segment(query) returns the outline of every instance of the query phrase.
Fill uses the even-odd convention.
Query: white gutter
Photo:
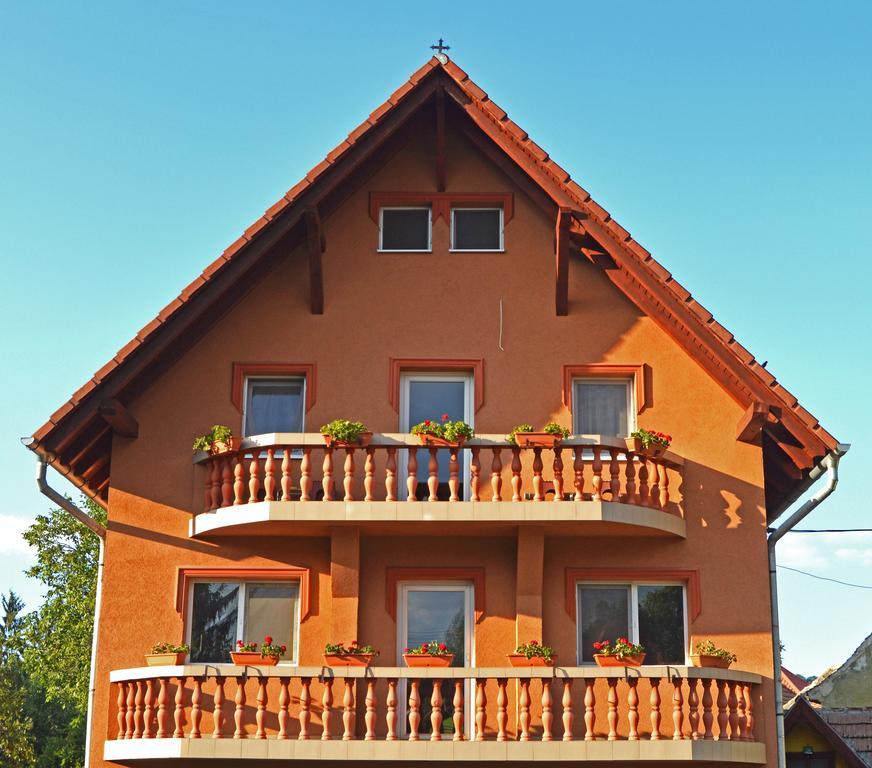
[[[781,671],[780,630],[777,591],[776,561],[775,548],[778,541],[836,490],[838,483],[838,467],[840,458],[848,452],[850,444],[838,444],[835,450],[825,456],[823,460],[810,471],[808,479],[810,484],[827,472],[827,484],[805,502],[777,528],[770,529],[767,541],[768,551],[770,590],[774,679],[776,714],[776,736],[778,768],[786,768],[783,696],[781,681]]]

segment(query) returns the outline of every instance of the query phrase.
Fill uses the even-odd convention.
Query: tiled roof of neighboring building
[[[860,757],[866,765],[872,766],[872,708],[827,709],[822,707],[818,712],[833,730],[837,732]]]

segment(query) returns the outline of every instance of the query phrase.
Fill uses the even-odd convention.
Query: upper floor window
[[[504,246],[503,239],[503,208],[461,208],[451,208],[451,251],[502,251]]]
[[[432,246],[432,239],[431,235],[432,225],[431,207],[382,207],[380,211],[379,232],[379,250],[407,252],[412,251],[430,251]]]
[[[190,585],[188,631],[191,662],[228,662],[230,650],[235,648],[237,641],[262,643],[265,636],[272,636],[274,645],[286,645],[287,651],[281,656],[281,661],[294,661],[296,657],[300,601],[300,587],[297,581],[272,581],[264,582],[240,580],[203,581],[197,580]]]
[[[305,396],[305,377],[248,377],[245,381],[245,394],[243,418],[243,432],[245,436],[282,432],[304,432]]]
[[[684,584],[649,584],[637,583],[625,584],[579,583],[577,587],[578,647],[578,658],[581,663],[593,663],[593,643],[603,640],[613,642],[619,637],[625,637],[645,647],[645,664],[684,664],[686,660],[686,601]]]
[[[602,377],[600,378],[582,378],[573,380],[572,402],[573,406],[573,430],[575,434],[591,434],[627,437],[634,428],[633,383],[631,379]]]

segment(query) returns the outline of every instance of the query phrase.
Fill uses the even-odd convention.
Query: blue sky
[[[18,444],[227,245],[428,58],[430,42],[443,35],[458,63],[671,271],[841,439],[852,444],[838,493],[803,524],[821,528],[872,527],[868,506],[870,345],[868,309],[872,242],[872,48],[870,3],[742,2],[665,2],[499,4],[442,2],[435,4],[156,2],[0,3],[0,254],[5,278],[0,307],[0,461],[4,477],[0,505],[0,588],[13,586],[34,606],[39,590],[20,574],[31,558],[16,534],[48,504],[34,489],[32,457]],[[872,629],[872,592],[780,572],[785,663],[799,673],[813,674],[843,660]],[[872,586],[872,534],[792,535],[778,545],[782,563],[833,578]]]

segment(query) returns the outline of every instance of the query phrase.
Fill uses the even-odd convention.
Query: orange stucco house
[[[441,54],[425,64],[154,318],[35,433],[29,447],[108,509],[89,737],[89,764],[169,766],[352,763],[561,762],[777,764],[774,674],[766,527],[807,489],[840,445],[755,358],[453,62]],[[443,415],[472,424],[476,436],[458,447],[425,447],[409,427]],[[643,666],[597,667],[591,643],[622,636],[646,646]],[[276,666],[235,666],[228,655],[238,640],[260,641],[267,633],[287,648]],[[381,651],[370,667],[324,667],[324,644],[357,639]],[[368,446],[326,447],[319,427],[336,417],[362,421],[373,433]],[[571,434],[554,446],[520,447],[505,438],[514,425],[556,422]],[[403,649],[434,639],[454,653],[451,667],[407,668]],[[244,441],[221,453],[191,453],[191,440],[214,424],[228,425]],[[555,667],[511,667],[506,655],[530,639],[554,647]],[[729,670],[692,666],[693,645],[708,638],[739,656]],[[191,646],[183,665],[145,667],[144,654],[160,640]],[[639,427],[673,436],[667,451],[643,449],[629,435]]]

